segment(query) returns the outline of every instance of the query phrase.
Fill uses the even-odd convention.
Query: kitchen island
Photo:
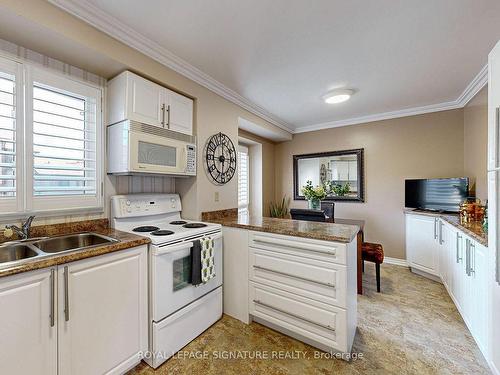
[[[357,324],[357,235],[360,228],[354,225],[247,216],[225,215],[210,217],[204,215],[203,219],[223,224],[224,252],[224,312],[246,323],[255,321],[328,352],[350,353]]]

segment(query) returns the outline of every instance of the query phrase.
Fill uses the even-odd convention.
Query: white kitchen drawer
[[[249,239],[249,246],[276,252],[276,253],[295,254],[296,256],[319,260],[326,262],[342,264],[346,264],[346,244],[334,242],[323,241],[304,238],[258,232],[250,232]]]
[[[332,263],[327,263],[314,259],[305,258],[296,254],[279,253],[263,249],[249,247],[249,254],[250,258],[249,267],[249,272],[250,280],[282,289],[295,294],[296,293],[321,302],[334,305],[345,308],[346,304],[347,277],[346,272],[346,266]]]
[[[307,338],[327,348],[340,351],[347,351],[346,322],[346,310],[341,308],[331,306],[306,298],[275,288],[250,282],[249,299],[250,314],[253,316],[284,329],[288,332],[292,332]]]

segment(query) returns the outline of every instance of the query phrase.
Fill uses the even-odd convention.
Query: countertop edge
[[[417,215],[433,217],[437,217],[442,219],[451,225],[460,230],[477,241],[484,246],[488,247],[488,240],[487,235],[484,237],[473,231],[462,224],[451,219],[449,215],[457,216],[458,218],[458,214],[455,215],[451,214],[429,212],[417,211],[406,209],[404,211],[404,215]]]
[[[344,243],[348,244],[353,241],[356,237],[360,229],[358,225],[348,225],[357,228],[356,232],[351,236],[349,240],[345,237],[339,237],[328,235],[317,235],[313,232],[298,232],[294,231],[293,233],[289,231],[277,229],[271,229],[253,225],[249,224],[237,223],[230,220],[219,220],[215,221],[211,221],[221,224],[223,226],[242,229],[267,233],[271,233],[290,236],[310,239],[324,241]]]
[[[123,240],[110,244],[84,249],[78,251],[39,258],[12,267],[0,268],[0,278],[51,267],[73,262],[98,256],[116,252],[151,243],[149,238],[133,235],[137,238]],[[114,237],[113,234],[125,235],[130,236],[131,234],[113,229],[114,233],[110,235],[109,233],[105,233],[107,236]],[[98,234],[100,231],[96,231]]]

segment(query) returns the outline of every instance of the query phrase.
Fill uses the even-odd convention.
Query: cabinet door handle
[[[334,287],[336,286],[332,283],[324,282],[313,280],[309,278],[305,278],[300,276],[292,275],[288,273],[283,272],[274,270],[256,265],[252,266],[258,270],[277,274],[292,278],[293,278],[304,281],[318,284],[330,287]]]
[[[50,278],[50,327],[54,327],[55,323],[55,269],[51,269]]]
[[[442,245],[443,243],[442,229],[443,225],[442,221],[439,220],[439,244]]]
[[[468,270],[468,259],[469,261],[468,254],[468,240],[466,237],[465,242],[465,269],[467,277],[469,275]]]
[[[469,271],[470,275],[475,274],[475,244],[471,242],[470,243],[470,254],[471,262],[470,269]]]
[[[64,305],[65,321],[69,321],[70,317],[69,300],[69,281],[68,266],[65,266],[64,269]]]
[[[170,105],[168,105],[167,108],[167,129],[170,129]]]
[[[259,300],[254,299],[253,301],[255,304],[263,306],[263,307],[271,309],[290,316],[297,319],[325,328],[332,331],[336,331],[334,330],[336,329],[328,325],[321,324],[293,313],[277,308],[268,304],[264,303]]]
[[[161,107],[161,124],[164,128],[165,122],[165,104],[162,104]]]
[[[500,145],[499,143],[500,139],[499,135],[500,117],[500,107],[495,108],[495,117],[494,138],[494,168],[498,168],[499,166],[499,161]]]
[[[436,241],[437,237],[437,218],[434,218],[434,238]]]
[[[462,261],[462,254],[459,255],[460,241],[462,238],[462,237],[457,231],[456,236],[456,263],[460,263],[458,262]]]

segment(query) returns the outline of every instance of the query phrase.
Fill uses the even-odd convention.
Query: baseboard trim
[[[403,266],[407,267],[408,265],[407,261],[406,259],[402,259],[389,257],[384,257],[384,263],[401,266]]]

